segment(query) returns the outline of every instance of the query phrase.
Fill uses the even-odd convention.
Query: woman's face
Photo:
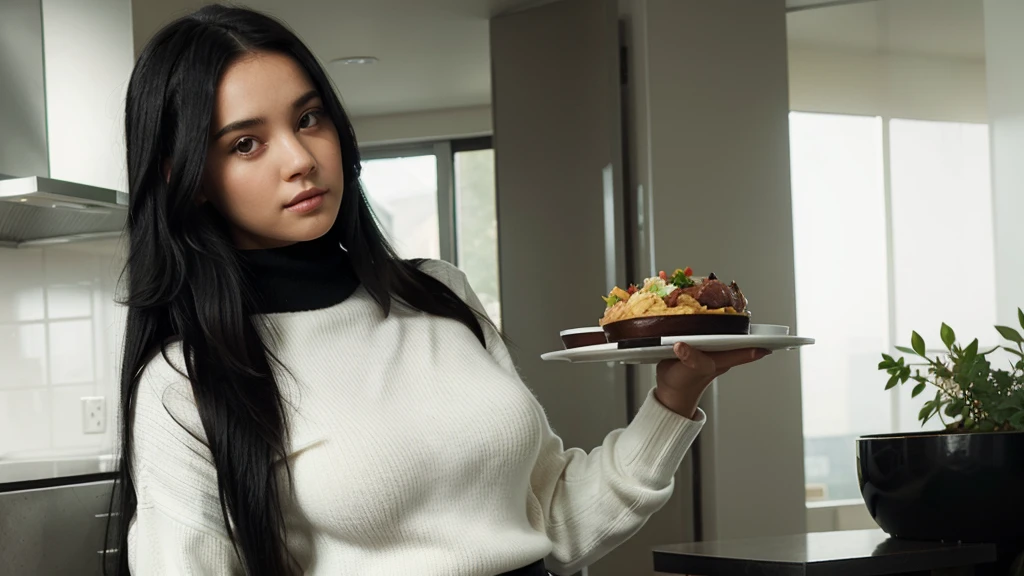
[[[204,196],[230,223],[235,245],[241,249],[273,248],[318,238],[329,230],[337,218],[344,189],[344,178],[339,138],[336,128],[324,110],[322,99],[301,67],[289,57],[271,53],[254,53],[235,62],[227,68],[218,87],[204,179]]]

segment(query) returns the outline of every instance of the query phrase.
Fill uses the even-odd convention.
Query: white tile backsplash
[[[45,388],[19,390],[0,390],[0,457],[11,454],[17,455],[39,450],[47,450],[51,445],[50,430],[51,412],[49,390]]]
[[[0,323],[42,320],[45,316],[42,248],[14,249],[0,249]]]
[[[44,248],[43,257],[45,273],[45,280],[48,285],[84,285],[98,284],[100,280],[100,271],[99,256],[88,250],[83,250],[72,244],[67,244]]]
[[[85,383],[95,382],[94,361],[94,335],[92,331],[92,319],[85,320],[57,321],[48,323],[49,339],[50,383],[54,385]]]
[[[106,434],[83,434],[83,426],[82,397],[90,397],[96,395],[96,385],[90,384],[79,386],[69,386],[53,387],[51,396],[52,416],[52,448],[56,449],[75,448],[94,448],[99,449],[106,438]],[[107,427],[111,426],[108,418]],[[115,399],[109,398],[108,403]]]
[[[46,347],[45,324],[40,322],[24,324],[0,324],[0,389],[35,387],[42,387],[46,385]]]
[[[51,285],[46,288],[47,316],[50,319],[81,318],[90,316],[92,312],[92,300],[94,289],[89,285]]]
[[[110,452],[116,437],[117,386],[116,377],[124,324],[124,309],[114,303],[115,289],[124,262],[120,245],[115,239],[24,249],[0,249],[0,460],[9,452],[20,458],[41,455],[52,457]],[[105,396],[108,419],[106,434],[82,435],[81,396]]]

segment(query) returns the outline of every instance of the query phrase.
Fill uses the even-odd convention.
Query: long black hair
[[[303,69],[319,93],[339,135],[345,187],[338,218],[327,234],[345,247],[359,281],[387,315],[395,298],[420,311],[460,321],[485,345],[481,319],[451,289],[417,268],[417,262],[400,260],[383,237],[360,186],[360,156],[352,126],[325,72],[305,45],[279,21],[244,8],[210,5],[171,23],[154,36],[139,56],[128,87],[125,120],[129,187],[128,254],[125,272],[128,311],[120,379],[120,457],[105,548],[119,550],[115,557],[104,554],[104,573],[128,574],[127,534],[138,503],[130,471],[133,447],[131,409],[141,371],[156,350],[166,354],[166,342],[180,341],[186,370],[216,468],[223,521],[247,574],[277,576],[296,572],[294,562],[286,548],[281,501],[282,492],[272,463],[285,454],[285,411],[271,364],[275,361],[262,340],[254,299],[224,220],[208,203],[198,203],[218,83],[227,66],[248,53],[263,52],[289,56]]]

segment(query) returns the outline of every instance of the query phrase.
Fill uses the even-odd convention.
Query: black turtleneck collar
[[[258,312],[263,314],[314,310],[330,307],[343,301],[355,291],[359,284],[348,255],[337,242],[323,238],[279,248],[241,251],[242,261],[248,274],[250,283],[257,293]]]

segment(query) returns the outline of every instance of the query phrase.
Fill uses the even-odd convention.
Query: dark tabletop
[[[656,572],[708,576],[723,574],[744,574],[764,576],[867,576],[909,573],[982,564],[996,561],[996,546],[988,544],[950,544],[906,541],[890,539],[882,530],[871,530],[813,533],[804,535],[669,545],[654,549],[654,566]]]

